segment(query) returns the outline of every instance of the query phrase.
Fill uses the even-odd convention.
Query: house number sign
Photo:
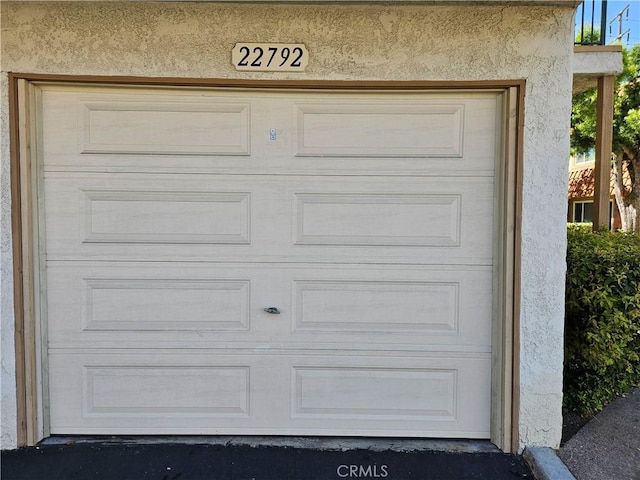
[[[293,44],[275,43],[271,44],[255,43],[237,43],[232,50],[232,62],[236,70],[247,71],[271,71],[294,72],[303,72],[306,68],[309,58],[309,54],[304,44]]]

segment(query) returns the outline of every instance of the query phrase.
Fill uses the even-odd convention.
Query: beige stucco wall
[[[566,193],[571,74],[573,10],[567,6],[460,6],[436,6],[233,4],[197,3],[109,3],[2,2],[2,81],[6,83],[6,72],[263,79],[438,80],[527,79],[526,113],[524,133],[524,179],[522,225],[521,379],[520,444],[558,446],[561,433],[561,409]],[[1,221],[2,393],[2,448],[15,446],[15,394],[11,271],[9,224],[7,124],[7,94],[3,88],[1,136],[3,148],[1,162],[2,202]],[[312,55],[306,73],[236,73],[230,62],[231,48],[237,42],[304,42]]]

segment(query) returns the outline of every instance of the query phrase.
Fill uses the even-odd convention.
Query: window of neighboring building
[[[595,162],[595,149],[591,148],[587,152],[581,153],[576,153],[574,159],[574,163],[577,165],[593,162]]]
[[[579,202],[574,202],[573,209],[573,217],[572,219],[574,223],[589,223],[593,221],[593,201],[581,201]]]
[[[575,223],[593,223],[593,201],[577,201],[573,203],[573,212],[572,221]],[[611,200],[609,203],[609,225],[612,226],[613,214],[613,203]]]

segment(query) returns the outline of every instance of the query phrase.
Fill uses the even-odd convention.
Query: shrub
[[[640,384],[640,235],[604,232],[594,233],[583,227],[568,225],[567,277],[566,283],[564,400],[566,408],[582,415],[592,415],[601,409],[610,401],[630,387]]]

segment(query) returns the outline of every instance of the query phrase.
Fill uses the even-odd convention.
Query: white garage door
[[[498,93],[286,91],[47,86],[42,88],[41,152],[44,168],[50,427],[53,434],[218,434],[371,435],[488,438],[490,425],[494,183],[500,106]]]

